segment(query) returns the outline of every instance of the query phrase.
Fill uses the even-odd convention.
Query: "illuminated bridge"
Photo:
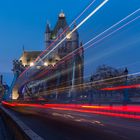
[[[104,41],[109,41],[110,37],[114,36],[121,31],[140,21],[140,8],[135,10],[113,24],[100,33],[95,35],[86,41],[80,41],[80,36],[82,36],[78,31],[85,24],[101,10],[106,9],[109,2],[109,0],[105,0],[98,4],[96,0],[93,0],[69,25],[67,21],[65,13],[62,10],[58,16],[56,24],[53,29],[50,26],[47,22],[45,33],[45,51],[27,51],[23,50],[23,53],[19,60],[13,60],[13,69],[14,77],[10,89],[5,94],[2,102],[1,111],[6,124],[10,126],[10,130],[16,136],[21,139],[23,134],[23,139],[35,139],[58,140],[58,139],[65,140],[103,140],[107,139],[120,140],[140,140],[140,122],[140,72],[132,72],[129,69],[128,65],[122,65],[118,67],[113,67],[102,63],[96,68],[95,72],[90,75],[86,74],[86,69],[90,70],[94,64],[89,62],[95,57],[89,52],[91,48],[99,49],[95,47]],[[15,133],[11,128],[15,128]],[[106,52],[107,56],[110,52]],[[131,65],[134,65],[136,62]]]

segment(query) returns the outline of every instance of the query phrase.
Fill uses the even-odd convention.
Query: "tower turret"
[[[76,40],[79,39],[79,35],[77,29],[72,33],[72,40]],[[75,22],[73,29],[75,29],[76,28],[76,24]]]
[[[73,49],[74,49],[78,48],[79,44],[79,35],[77,29],[72,33],[72,43]],[[77,28],[76,27],[76,24],[74,24],[74,28],[73,29]]]
[[[45,34],[45,38],[46,48],[50,45],[50,42],[51,32],[49,24],[47,23]]]
[[[53,35],[56,35],[61,28],[64,30],[66,29],[68,25],[67,24],[65,15],[63,11],[62,10],[58,16],[58,19],[53,31]]]

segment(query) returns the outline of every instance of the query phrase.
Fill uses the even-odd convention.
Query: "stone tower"
[[[58,18],[55,26],[54,29],[50,29],[49,24],[47,24],[45,34],[45,40],[46,44],[45,45],[48,51],[48,52],[64,38],[66,37],[66,38],[52,53],[46,60],[48,63],[48,65],[55,64],[60,60],[63,60],[64,56],[65,58],[64,63],[58,66],[57,70],[55,72],[58,77],[56,78],[57,84],[56,84],[58,87],[63,86],[72,86],[73,84],[75,85],[83,83],[83,79],[84,63],[84,53],[82,45],[82,42],[80,45],[79,40],[79,35],[78,30],[75,30],[72,34],[68,34],[75,28],[76,28],[76,24],[74,24],[73,29],[70,29],[68,26],[64,12],[61,12],[58,16]],[[69,58],[67,57],[69,54]],[[52,44],[53,42],[53,45],[49,45]]]

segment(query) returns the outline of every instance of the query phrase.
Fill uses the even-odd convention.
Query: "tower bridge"
[[[43,55],[39,58],[39,62],[35,62],[35,61],[39,55],[40,55],[41,51],[26,51],[24,50],[22,55],[18,62],[19,67],[16,67],[15,63],[13,68],[14,74],[14,81],[11,88],[12,98],[12,99],[25,98],[29,95],[31,95],[35,97],[39,96],[38,92],[42,91],[46,92],[46,93],[55,89],[58,89],[62,87],[69,87],[69,90],[66,92],[70,92],[74,85],[83,83],[84,60],[84,53],[82,45],[82,43],[79,43],[79,34],[77,30],[76,30],[71,34],[68,33],[72,30],[68,27],[65,14],[62,11],[58,16],[58,18],[55,26],[52,30],[47,22],[45,33],[45,54],[46,54],[59,42],[66,36],[66,37],[65,41],[60,44],[59,45],[55,50],[46,57],[44,58],[43,59],[44,55]],[[18,68],[23,67],[22,71]],[[25,71],[28,66],[29,70]],[[75,23],[74,28],[77,27]],[[76,50],[75,53],[72,53],[75,50]],[[59,91],[57,91],[58,95]],[[71,53],[73,54],[69,55]],[[53,45],[51,44],[54,43]]]
[[[6,140],[10,139],[15,140],[59,140],[86,140],[107,140],[140,140],[140,89],[140,72],[131,73],[133,69],[140,62],[131,62],[140,56],[135,52],[140,49],[135,50],[138,43],[138,32],[137,23],[140,18],[140,8],[133,10],[137,7],[133,7],[133,2],[128,3],[121,1],[101,0],[92,0],[92,2],[83,9],[82,8],[86,2],[75,1],[72,5],[67,2],[64,4],[59,3],[58,6],[64,6],[65,9],[72,10],[71,15],[75,12],[74,7],[82,11],[73,21],[68,27],[67,17],[63,11],[60,12],[57,17],[55,26],[52,28],[48,22],[46,25],[44,36],[44,51],[40,50],[36,51],[38,49],[28,51],[23,48],[22,54],[17,60],[13,60],[13,70],[14,77],[9,90],[7,85],[3,83],[2,76],[0,76],[0,92],[5,93],[2,96],[0,108],[0,123],[1,127],[0,136],[0,140]],[[86,28],[87,33],[84,34],[84,45],[80,40],[80,36],[78,29],[92,17],[95,14],[92,25],[96,32],[90,31],[90,27]],[[51,3],[54,7],[54,2],[45,2],[40,4],[40,3],[34,3],[34,8],[42,5],[48,10]],[[131,45],[133,46],[131,49],[131,53],[135,53],[135,59],[131,56],[131,60],[127,57]],[[120,49],[123,49],[125,58],[119,54],[115,55],[115,51],[120,53]],[[118,32],[125,37],[118,38],[119,34],[112,38],[112,36]],[[103,50],[93,49],[99,45],[101,49],[105,48],[107,52]],[[119,5],[119,11],[123,10],[123,16],[119,14],[117,5]],[[33,17],[32,14],[38,12],[40,13],[38,7],[37,10],[28,15]],[[18,6],[22,11],[22,6],[15,2],[14,6]],[[108,18],[111,11],[114,18]],[[124,50],[125,47],[129,47],[128,52]],[[51,7],[53,11],[58,9],[55,5],[55,9]],[[31,4],[27,1],[27,7]],[[105,23],[103,19],[109,19]],[[87,51],[90,47],[92,52]],[[28,13],[29,11],[25,12],[25,9],[22,13]],[[107,12],[104,12],[105,8],[107,8]],[[128,14],[130,10],[134,12]],[[119,68],[119,64],[124,65]],[[97,66],[95,71],[93,73],[95,66]],[[133,65],[132,69],[128,66]],[[128,29],[126,32],[122,29]],[[83,70],[86,65],[86,71]],[[118,19],[117,23],[113,23]],[[136,6],[139,6],[137,1]],[[96,63],[93,63],[98,60],[100,60]],[[50,16],[54,14],[49,13]],[[124,28],[128,26],[131,28]],[[85,50],[87,54],[85,56]],[[30,8],[26,10],[31,10]],[[100,14],[100,9],[102,9]],[[129,25],[133,23],[130,27]]]

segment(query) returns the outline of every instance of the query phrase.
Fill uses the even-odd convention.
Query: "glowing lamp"
[[[30,64],[31,67],[35,65],[34,64],[32,61]]]
[[[46,62],[44,62],[44,66],[48,66],[48,63]]]

